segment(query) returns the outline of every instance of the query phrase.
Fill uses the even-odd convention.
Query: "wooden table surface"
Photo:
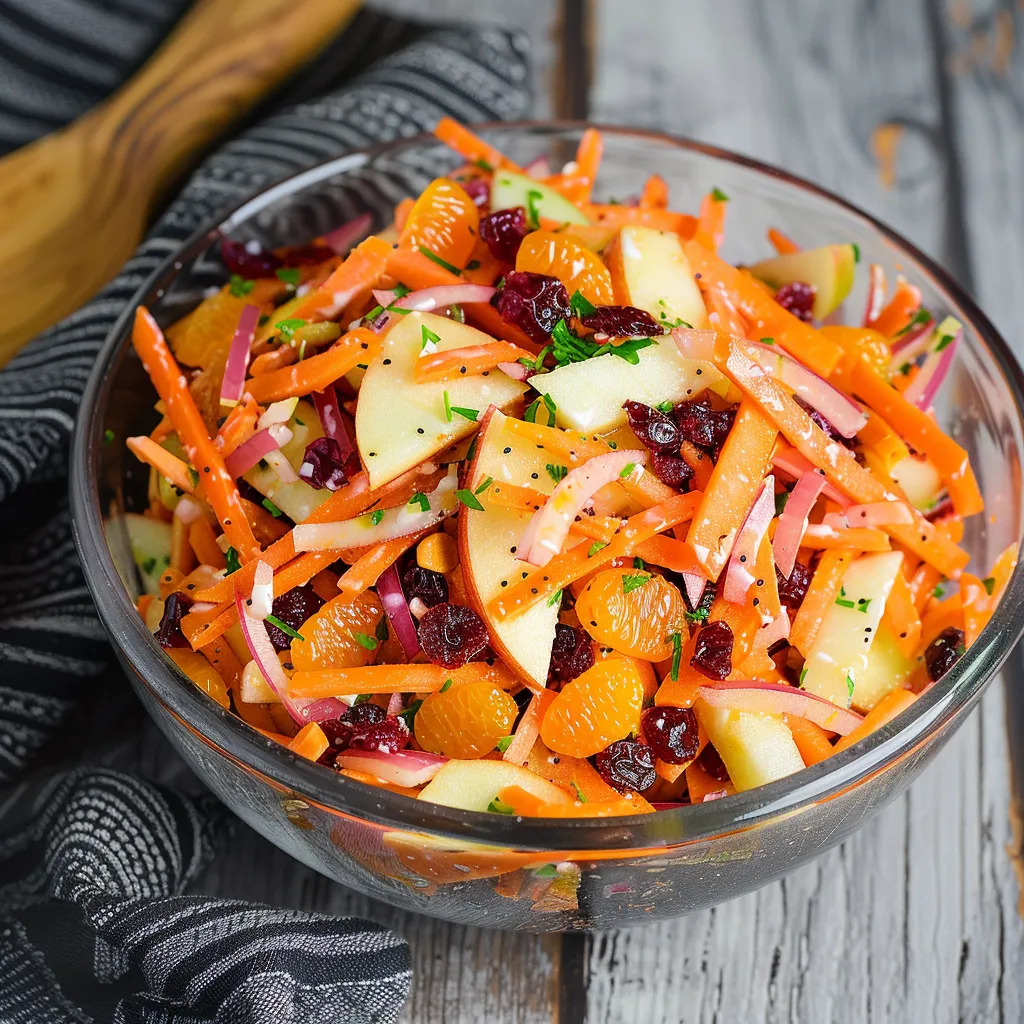
[[[485,1022],[824,1022],[1021,1021],[1024,1017],[1024,926],[1018,908],[1004,686],[996,684],[966,725],[911,790],[839,848],[758,892],[683,920],[583,937],[539,937],[474,930],[403,913],[356,896],[293,861],[244,828],[204,880],[203,891],[334,913],[357,913],[382,921],[409,938],[416,978],[404,1019],[422,1024]],[[835,190],[889,223],[955,272],[1019,351],[1023,351],[1016,320],[1024,278],[1024,134],[1024,61],[1014,44],[1014,31],[1024,29],[1024,3],[1015,0],[584,0],[391,0],[379,5],[403,14],[516,25],[534,41],[537,115],[587,116],[597,121],[664,129],[764,159]]]

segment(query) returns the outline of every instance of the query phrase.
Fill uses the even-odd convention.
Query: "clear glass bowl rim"
[[[103,420],[95,413],[106,406],[115,369],[128,346],[131,318],[136,305],[157,303],[183,265],[268,205],[320,181],[357,168],[389,151],[438,144],[433,135],[427,133],[361,149],[285,178],[242,202],[232,211],[209,222],[163,261],[140,287],[105,340],[84,392],[72,442],[70,480],[74,533],[87,580],[105,628],[154,698],[209,745],[282,791],[335,813],[396,829],[435,833],[481,843],[524,850],[635,850],[702,841],[745,830],[770,819],[831,798],[869,781],[968,713],[1024,631],[1024,565],[1018,566],[992,619],[980,638],[942,680],[890,723],[842,753],[775,783],[718,800],[659,813],[622,818],[546,821],[459,810],[426,803],[348,779],[298,756],[264,737],[210,699],[176,670],[143,624],[119,578],[105,541],[98,486]],[[1024,374],[1004,339],[951,275],[896,232],[852,204],[813,183],[743,155],[666,133],[578,121],[522,121],[475,124],[474,131],[521,132],[541,140],[597,127],[609,137],[651,142],[697,153],[758,172],[841,207],[884,236],[955,300],[999,367],[1024,431]]]

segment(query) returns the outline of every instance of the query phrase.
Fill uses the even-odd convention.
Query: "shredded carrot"
[[[154,427],[149,436],[150,440],[159,445],[173,432],[173,425],[167,416],[163,415],[157,425]]]
[[[887,724],[910,706],[916,700],[916,694],[898,687],[882,698],[879,702],[865,717],[859,726],[838,741],[833,749],[834,754],[840,752]]]
[[[608,545],[588,557],[586,545],[579,545],[554,557],[547,565],[536,570],[492,599],[489,606],[491,613],[499,620],[515,617],[539,602],[548,598],[597,566],[609,562],[614,558],[632,555],[637,545],[648,539],[689,519],[703,496],[696,491],[683,495],[679,495],[629,518]]]
[[[697,639],[696,633],[692,638],[683,639],[678,674],[674,680],[669,674],[664,679],[655,696],[655,706],[691,707],[696,700],[700,686],[707,682],[707,678],[690,665],[695,652]]]
[[[503,155],[497,148],[486,142],[471,131],[451,118],[446,116],[441,118],[433,130],[436,137],[473,164],[486,165],[483,169],[492,171],[500,168],[521,173],[523,169]]]
[[[635,554],[645,561],[679,573],[687,572],[703,575],[704,569],[689,543],[662,535],[658,535],[643,542],[636,547]]]
[[[161,475],[181,491],[191,494],[195,487],[190,469],[184,462],[156,443],[149,436],[135,436],[127,438],[126,444],[130,451],[141,461],[151,466]]]
[[[548,500],[548,495],[535,489],[502,482],[493,484],[488,490],[488,505],[529,515],[539,510]],[[608,543],[621,524],[620,520],[606,516],[581,514],[577,516],[572,526],[572,530],[586,537]],[[479,478],[472,487],[479,485]]]
[[[697,227],[694,237],[694,241],[712,252],[717,252],[721,246],[724,239],[725,222],[728,205],[728,200],[723,198],[717,198],[715,192],[704,194],[700,206]]]
[[[193,466],[198,472],[205,494],[229,540],[243,560],[249,561],[260,552],[241,506],[237,486],[225,467],[222,456],[210,438],[202,418],[189,391],[185,378],[170,352],[159,328],[146,308],[139,306],[136,315],[132,338],[134,347],[163,402]]]
[[[577,149],[576,159],[577,171],[584,183],[582,187],[571,197],[575,202],[582,203],[589,201],[590,195],[597,176],[604,148],[602,135],[596,128],[589,128],[584,131]]]
[[[846,570],[858,553],[851,551],[826,551],[822,556],[816,569],[804,600],[797,613],[790,633],[789,642],[806,657],[817,635],[825,615],[834,604]]]
[[[358,295],[369,297],[370,292],[385,271],[388,257],[392,250],[392,246],[376,236],[371,235],[352,250],[347,257],[327,278],[318,289],[308,294],[291,313],[291,317],[308,321],[319,319],[329,319]]]
[[[188,527],[188,540],[199,562],[220,569],[225,567],[225,557],[216,543],[214,531],[205,517],[200,516]]]
[[[339,580],[338,588],[350,598],[353,598],[375,584],[381,574],[425,535],[425,530],[421,532],[389,540],[374,547],[349,567]]]
[[[242,505],[248,520],[258,541],[263,545],[271,545],[289,532],[289,528],[283,520],[275,517],[263,506],[242,497]]]
[[[245,392],[241,402],[232,407],[220,428],[214,441],[225,458],[255,434],[257,421],[261,413],[261,409],[249,393]]]
[[[691,238],[696,230],[696,218],[690,215],[667,210],[655,210],[616,204],[583,204],[580,209],[593,223],[609,228],[616,228],[633,224],[650,227],[658,230],[675,232],[685,239]]]
[[[329,740],[320,725],[314,722],[310,722],[303,726],[299,731],[288,743],[289,750],[298,755],[314,762],[326,751],[329,745]]]
[[[908,585],[914,605],[919,615],[923,612],[935,589],[943,581],[943,574],[931,564],[921,564],[912,577],[908,582]]]
[[[706,491],[709,482],[714,468],[714,464],[709,456],[685,439],[681,444],[680,455],[694,473],[692,484],[693,489]]]
[[[922,617],[921,638],[918,649],[919,653],[923,653],[924,649],[946,628],[952,627],[964,630],[964,613],[960,594],[952,594],[928,610]]]
[[[789,255],[800,251],[799,246],[780,230],[771,226],[767,233],[770,242],[776,250],[779,255]]]
[[[898,648],[905,657],[912,658],[917,649],[921,635],[922,625],[912,592],[902,569],[897,574],[891,591],[885,605],[882,621],[893,635]]]
[[[501,362],[514,362],[521,358],[534,359],[533,353],[506,341],[499,341],[491,344],[471,346],[423,355],[417,360],[415,368],[415,382],[423,383],[477,375],[493,369]]]
[[[229,645],[225,642],[213,642],[198,649],[220,675],[229,688],[235,691],[237,700],[237,689],[242,673],[243,667]]]
[[[249,371],[251,377],[256,378],[281,369],[295,362],[298,357],[298,350],[290,345],[281,345],[255,357],[250,364]]]
[[[965,638],[965,647],[969,648],[978,638],[991,616],[991,611],[988,606],[988,596],[984,583],[975,575],[965,572],[959,581]]]
[[[258,403],[265,404],[287,398],[307,395],[312,392],[322,390],[361,363],[368,363],[375,357],[380,345],[380,336],[367,328],[359,327],[345,333],[329,350],[292,365],[248,381],[248,391]]]
[[[818,550],[841,549],[849,549],[865,552],[891,551],[891,545],[886,534],[880,529],[868,527],[849,527],[847,528],[834,528],[828,533],[816,533],[812,527],[805,533],[801,542],[804,547]]]
[[[663,210],[667,208],[669,196],[667,183],[658,173],[650,175],[645,181],[638,204],[639,208],[645,210]]]
[[[188,527],[181,518],[175,517],[172,521],[170,556],[170,567],[184,574],[189,573],[194,564],[194,556],[189,542]]]
[[[752,279],[692,239],[683,244],[692,270],[700,276],[699,281],[702,291],[714,286],[722,287],[732,298],[737,307],[750,322],[756,337],[770,336],[785,350],[822,376],[828,376],[838,363],[842,353],[840,347],[812,327],[791,314],[754,283]]]
[[[716,794],[733,795],[736,791],[735,786],[731,781],[721,782],[705,770],[699,759],[687,766],[685,774],[687,781],[690,802],[694,804],[701,803],[710,795]]]
[[[775,425],[750,400],[745,400],[741,405],[711,477],[701,505],[695,514],[686,539],[700,561],[709,579],[716,581],[727,562],[734,542],[768,470],[778,432]]]
[[[909,325],[921,307],[922,299],[922,291],[901,276],[897,278],[896,287],[890,300],[877,317],[869,321],[866,326],[873,328],[888,338],[892,338]]]
[[[394,215],[394,227],[397,232],[401,233],[415,204],[415,200],[411,197],[405,197],[396,205]]]
[[[786,716],[786,723],[792,734],[798,750],[804,762],[805,766],[809,767],[824,760],[835,752],[826,732],[817,724],[796,716]]]
[[[741,314],[732,300],[731,296],[721,286],[709,286],[703,294],[711,322],[718,329],[730,334],[745,338],[748,333],[748,328]]]
[[[503,759],[512,764],[525,765],[531,750],[539,734],[539,728],[547,709],[555,696],[555,692],[547,689],[534,693],[514,732],[512,741],[503,753]]]
[[[425,693],[439,691],[449,678],[456,685],[483,679],[502,689],[509,689],[517,684],[517,678],[502,662],[496,661],[492,667],[485,662],[472,662],[459,668],[451,669],[428,663],[397,665],[371,665],[344,668],[299,670],[294,673],[289,684],[289,695],[294,698],[319,698],[351,693]]]

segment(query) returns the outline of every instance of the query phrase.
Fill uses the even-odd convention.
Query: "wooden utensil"
[[[360,0],[199,0],[145,66],[107,101],[70,126],[0,159],[0,366],[28,340],[88,300],[113,277],[138,244],[154,206],[197,155],[268,92],[326,45],[357,11]]]

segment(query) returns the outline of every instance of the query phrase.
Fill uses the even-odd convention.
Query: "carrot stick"
[[[667,208],[669,195],[667,183],[658,173],[650,175],[645,181],[638,204],[639,208],[645,210],[663,210]]]
[[[310,293],[291,313],[292,317],[309,321],[319,319],[329,319],[355,297],[364,292],[368,296],[372,288],[385,271],[387,259],[392,250],[392,245],[375,236],[370,236],[353,249],[345,260],[333,271],[316,291]]]
[[[581,204],[581,211],[594,223],[603,227],[616,228],[633,224],[650,227],[658,230],[675,232],[685,239],[692,238],[696,228],[697,220],[694,216],[668,210],[654,210],[616,204]]]
[[[982,580],[972,574],[964,572],[959,582],[965,637],[965,647],[969,647],[975,642],[987,623],[992,613],[989,607],[988,595]]]
[[[397,232],[401,233],[415,204],[415,200],[411,197],[405,197],[396,204],[394,216],[394,227]]]
[[[965,517],[983,511],[984,503],[966,451],[943,432],[932,418],[908,401],[863,359],[852,370],[852,386],[856,394],[909,444],[919,451],[926,452],[946,482],[953,505],[958,514]]]
[[[387,263],[387,272],[398,281],[415,290],[442,285],[462,284],[462,279],[434,263],[420,252],[407,249],[395,249],[390,252]],[[512,343],[531,352],[538,352],[539,348],[521,329],[504,321],[496,309],[488,304],[476,302],[464,304],[464,310],[470,322],[492,336]]]
[[[357,596],[376,583],[380,575],[425,535],[426,531],[416,533],[386,541],[374,547],[368,552],[360,557],[339,579],[338,588],[351,599]]]
[[[299,731],[287,744],[290,751],[300,756],[315,762],[327,749],[329,745],[329,741],[320,725],[314,722],[310,722],[303,726]]]
[[[440,119],[434,130],[435,136],[471,163],[488,165],[483,169],[494,170],[501,168],[521,173],[523,169],[503,155],[497,148],[486,142],[468,129],[451,118],[446,116]]]
[[[692,484],[693,489],[706,491],[714,466],[710,457],[688,441],[684,440],[681,444],[680,451],[681,456],[694,472]]]
[[[532,488],[502,482],[491,486],[488,491],[488,501],[490,505],[510,511],[517,511],[525,515],[531,515],[542,507],[548,499],[548,495]],[[576,517],[571,529],[584,536],[605,543],[609,542],[621,524],[621,520],[611,517],[581,514]],[[474,489],[480,482],[479,478],[473,485]]]
[[[833,753],[839,753],[890,722],[913,703],[917,695],[907,690],[897,688],[882,698],[879,702],[865,717],[861,724],[844,737],[840,738],[833,749]]]
[[[885,606],[882,620],[894,637],[898,648],[907,658],[912,658],[917,649],[921,635],[922,625],[911,589],[901,569],[897,574]]]
[[[139,460],[148,464],[181,491],[191,494],[195,487],[190,469],[185,463],[147,436],[136,436],[127,438],[126,445]]]
[[[249,392],[245,392],[241,402],[232,407],[220,428],[214,441],[225,458],[255,434],[257,421],[262,411]]]
[[[149,438],[158,445],[162,443],[173,431],[173,426],[169,418],[165,414],[151,432]]]
[[[722,288],[718,286],[711,286],[703,294],[710,316],[717,319],[717,328],[730,334],[745,338],[748,332],[748,328],[739,311],[736,307],[729,294]]]
[[[834,528],[828,533],[815,534],[813,526],[805,533],[801,542],[802,546],[817,550],[851,549],[864,552],[891,551],[891,545],[887,536],[882,530],[869,527]]]
[[[295,362],[298,356],[297,349],[289,345],[283,345],[262,353],[254,358],[251,363],[249,369],[250,376],[255,378],[283,368]]]
[[[319,391],[332,384],[360,363],[367,363],[376,356],[380,343],[380,336],[366,328],[359,327],[346,333],[326,351],[294,364],[250,380],[246,389],[258,403],[265,404],[287,398],[307,395],[313,391]]]
[[[133,344],[171,419],[193,466],[198,472],[207,498],[232,546],[236,548],[241,558],[247,561],[258,555],[260,550],[242,510],[237,485],[225,468],[222,456],[210,438],[202,418],[188,389],[185,378],[170,352],[159,328],[147,309],[140,306],[136,313],[132,339]]]
[[[921,564],[912,577],[908,582],[908,585],[914,605],[920,616],[936,588],[943,578],[943,574],[933,566],[928,564]]]
[[[659,535],[642,542],[636,548],[634,553],[645,561],[679,573],[685,572],[703,575],[704,570],[688,542],[677,540],[663,535]]]
[[[944,630],[949,627],[964,630],[964,613],[960,594],[954,594],[939,603],[922,617],[922,628],[918,651],[923,653],[924,649]]]
[[[200,517],[191,524],[188,529],[188,536],[189,542],[199,562],[221,570],[226,564],[224,555],[216,543],[214,532],[210,524],[204,517]]]
[[[554,557],[547,565],[537,569],[496,596],[489,605],[490,611],[500,620],[514,617],[567,586],[575,580],[617,557],[632,555],[637,545],[649,538],[689,519],[703,496],[696,491],[683,495],[679,495],[629,518],[609,544],[589,557],[586,545],[579,545]]]
[[[870,321],[865,325],[878,331],[888,338],[892,338],[907,326],[921,308],[922,296],[921,290],[907,281],[900,275],[897,279],[897,284],[892,297],[876,318]]]
[[[707,682],[707,678],[690,665],[696,648],[697,633],[692,638],[684,639],[677,678],[673,679],[667,674],[655,696],[655,706],[673,706],[683,708],[691,707],[696,699],[700,686]]]
[[[699,282],[702,290],[718,285],[730,294],[735,304],[751,324],[755,336],[770,336],[788,353],[794,356],[818,374],[828,376],[838,363],[842,354],[841,348],[812,327],[791,314],[769,296],[747,276],[692,239],[683,244],[693,272],[700,275]]]
[[[194,563],[194,558],[192,550],[189,544],[188,533],[188,528],[180,518],[175,517],[172,522],[170,557],[170,568],[186,574],[190,571]]]
[[[741,405],[711,477],[700,507],[695,514],[685,540],[695,552],[709,579],[716,581],[727,562],[734,542],[768,470],[778,432],[774,424],[750,400],[745,400]]]
[[[703,196],[700,206],[696,232],[693,240],[712,252],[717,252],[723,243],[728,200],[723,198],[717,198],[714,191]]]
[[[833,606],[846,570],[857,554],[852,551],[827,551],[822,555],[804,600],[797,613],[790,633],[789,642],[806,657],[816,637],[826,612]]]
[[[585,183],[571,198],[577,202],[589,202],[590,195],[597,176],[603,152],[603,139],[600,131],[594,128],[588,128],[583,134],[579,143],[576,156],[577,172]]]
[[[816,764],[830,756],[835,752],[826,732],[817,724],[796,716],[788,715],[785,720],[792,734],[798,750],[807,767]]]
[[[455,685],[484,679],[503,689],[509,689],[517,683],[517,678],[502,662],[498,661],[491,667],[485,662],[472,662],[455,670],[427,663],[400,665],[372,665],[333,669],[296,670],[289,683],[289,695],[294,698],[319,698],[351,693],[425,693],[438,691],[450,678]]]
[[[289,532],[289,528],[280,518],[276,518],[269,513],[266,508],[242,497],[242,505],[248,520],[258,541],[264,545],[271,545]]]
[[[700,761],[696,760],[686,767],[686,775],[690,803],[700,803],[704,801],[705,797],[711,794],[723,793],[727,795],[736,793],[735,786],[731,781],[721,782],[716,779],[708,772],[704,768]]]
[[[513,738],[503,754],[503,759],[511,764],[526,765],[529,754],[539,734],[540,725],[546,711],[555,696],[554,691],[545,689],[533,695],[515,730]]]
[[[767,233],[769,240],[779,255],[786,255],[795,253],[800,251],[799,246],[780,230],[770,226]]]
[[[458,379],[463,376],[474,376],[493,369],[501,362],[514,362],[521,358],[527,358],[533,361],[533,353],[506,341],[500,341],[487,345],[479,345],[433,353],[422,356],[417,360],[415,368],[415,382],[422,383],[443,380]]]

